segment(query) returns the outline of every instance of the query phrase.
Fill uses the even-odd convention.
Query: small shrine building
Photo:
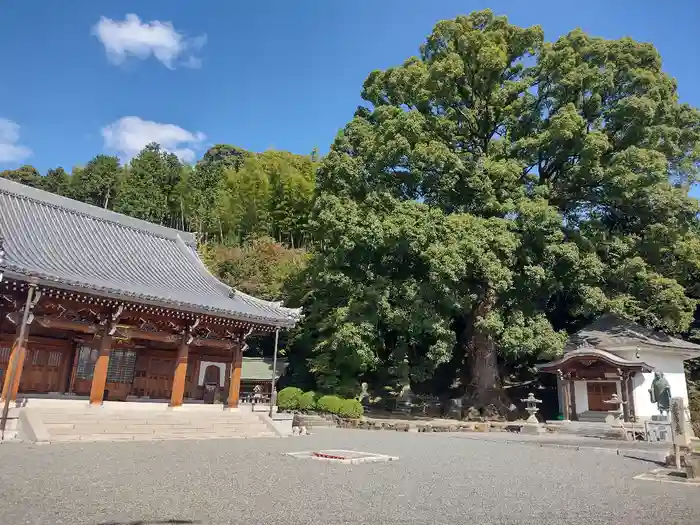
[[[233,409],[239,402],[242,362],[246,338],[255,332],[272,332],[293,327],[300,317],[300,310],[283,307],[281,303],[261,300],[233,289],[216,279],[197,256],[195,235],[142,221],[0,178],[0,377],[3,399],[25,394],[89,398],[90,404],[100,404],[105,400],[163,400],[175,408],[187,401],[213,403],[217,398]],[[17,364],[14,380],[10,382],[12,365]]]
[[[644,421],[660,414],[656,404],[651,401],[650,392],[655,373],[662,373],[668,382],[673,397],[683,397],[688,407],[688,390],[683,362],[700,356],[700,345],[695,344],[651,330],[613,314],[605,314],[591,324],[570,337],[561,358],[538,366],[541,372],[558,374],[559,407],[565,420],[600,421],[614,408],[608,401],[615,395],[622,403],[624,421]]]

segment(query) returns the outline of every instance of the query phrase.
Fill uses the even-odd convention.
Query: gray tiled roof
[[[197,254],[195,235],[157,225],[29,187],[0,178],[0,238],[4,238],[4,262],[0,262],[0,268],[7,276],[23,280],[34,277],[44,284],[82,290],[119,299],[156,304],[180,310],[242,320],[270,326],[292,326],[299,318],[301,310],[282,307],[281,303],[265,301],[232,289],[210,274]]]
[[[271,380],[273,363],[273,358],[249,357],[242,357],[241,380],[258,381],[267,381]],[[287,360],[278,358],[276,365],[276,373],[277,377],[281,376],[287,367]]]
[[[565,347],[565,352],[569,352],[584,346],[591,346],[608,350],[624,347],[633,347],[641,345],[648,345],[665,348],[683,350],[694,352],[700,352],[700,345],[699,345],[652,330],[608,312],[589,325],[574,334],[569,338]]]

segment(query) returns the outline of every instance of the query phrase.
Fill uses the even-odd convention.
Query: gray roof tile
[[[700,345],[696,344],[655,331],[611,313],[606,313],[592,323],[581,330],[570,336],[565,347],[565,352],[569,352],[584,346],[592,346],[609,350],[622,347],[634,347],[641,344],[672,349],[700,352]]]
[[[4,239],[5,258],[0,267],[8,276],[23,279],[34,277],[49,285],[79,289],[120,299],[153,303],[180,310],[248,321],[271,326],[293,326],[300,316],[300,309],[285,308],[279,303],[262,300],[232,289],[215,278],[206,268],[196,252],[196,241],[193,234],[157,225],[29,187],[0,178],[0,237]]]

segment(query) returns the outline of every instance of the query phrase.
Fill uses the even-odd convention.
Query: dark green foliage
[[[280,410],[288,411],[292,411],[300,408],[300,399],[303,393],[299,388],[293,387],[286,387],[278,392],[277,397],[277,405]]]
[[[664,73],[655,48],[626,38],[614,41],[591,37],[578,30],[547,44],[540,27],[520,28],[487,10],[437,23],[416,57],[367,77],[362,94],[366,102],[339,134],[318,172],[316,202],[310,225],[318,247],[304,277],[305,289],[299,297],[305,308],[306,321],[294,338],[294,353],[303,353],[322,390],[355,395],[364,376],[397,380],[400,363],[409,362],[408,378],[418,391],[430,383],[437,370],[451,369],[453,376],[441,384],[467,395],[476,407],[502,401],[501,370],[551,357],[559,353],[568,334],[607,310],[672,334],[686,331],[693,320],[698,292],[700,243],[697,201],[688,195],[689,186],[697,180],[700,157],[700,115],[696,109],[679,103],[674,80]]]
[[[342,403],[338,414],[339,416],[349,418],[361,418],[364,412],[364,409],[361,403],[356,399],[345,399]]]
[[[316,409],[316,394],[312,391],[305,392],[298,397],[298,409],[304,411],[310,411]]]
[[[331,414],[339,414],[342,408],[344,399],[334,395],[324,395],[317,400],[316,405],[318,411]]]
[[[19,168],[12,170],[7,170],[0,172],[0,177],[5,178],[28,186],[40,188],[41,184],[41,174],[32,166],[28,165],[24,165]]]

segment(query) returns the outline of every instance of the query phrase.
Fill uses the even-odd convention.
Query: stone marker
[[[685,449],[689,447],[690,443],[690,436],[688,432],[688,426],[686,422],[685,405],[684,399],[680,397],[675,397],[671,399],[670,405],[671,429],[672,433],[673,451],[675,459],[675,464],[677,469],[681,469],[681,449]]]

